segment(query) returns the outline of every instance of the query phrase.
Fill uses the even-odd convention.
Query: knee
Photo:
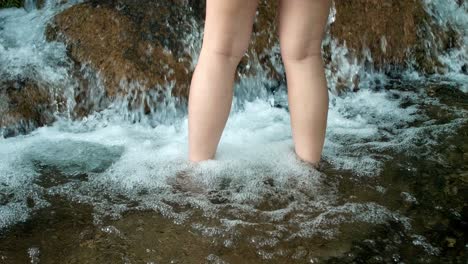
[[[202,48],[202,53],[211,57],[215,57],[220,58],[224,60],[227,60],[236,64],[238,64],[247,51],[248,47],[248,43],[225,43],[227,44],[204,45]]]
[[[227,59],[238,64],[247,51],[249,45],[250,35],[234,34],[217,35],[213,35],[205,34],[203,41],[202,50],[201,52],[210,56],[222,59]]]
[[[322,53],[321,52],[321,39],[312,41],[304,42],[296,41],[290,39],[286,40],[280,41],[280,50],[281,56],[284,62],[299,62],[311,58],[321,57]]]

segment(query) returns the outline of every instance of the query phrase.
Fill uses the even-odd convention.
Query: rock
[[[127,92],[129,84],[138,84],[143,90],[165,85],[170,82],[176,82],[176,87],[173,91],[173,95],[186,97],[188,93],[188,86],[191,76],[191,58],[185,50],[184,36],[192,31],[192,25],[189,19],[195,15],[182,1],[147,1],[143,3],[136,1],[126,0],[122,1],[92,1],[73,6],[55,17],[54,24],[47,31],[48,40],[58,40],[63,41],[68,45],[70,57],[78,63],[87,63],[102,74],[108,98]]]
[[[341,43],[346,45],[350,49],[354,51],[357,56],[362,57],[366,48],[370,50],[375,68],[381,68],[387,66],[401,65],[406,61],[409,54],[408,51],[420,45],[421,40],[418,31],[421,26],[429,19],[424,9],[422,1],[418,0],[399,1],[379,0],[347,1],[343,0],[335,0],[336,12],[336,20],[331,27],[331,34]]]
[[[465,63],[461,68],[462,73],[467,74],[468,74],[468,64]]]
[[[107,96],[112,97],[125,92],[130,83],[137,83],[145,90],[166,85],[170,82],[175,82],[174,96],[187,98],[193,68],[192,59],[187,49],[187,36],[200,30],[203,23],[205,2],[201,0],[153,1],[111,0],[100,1],[92,0],[72,7],[57,15],[48,31],[48,39],[62,41],[68,44],[71,56],[77,63],[88,63],[104,76]],[[431,33],[419,30],[431,20],[425,11],[422,1],[417,0],[401,1],[379,0],[366,0],[354,2],[335,0],[336,20],[332,25],[330,31],[333,37],[353,51],[354,56],[364,60],[365,50],[369,50],[372,56],[372,63],[375,68],[392,69],[405,67],[409,54],[413,54],[419,67],[426,72],[432,72],[441,65],[435,57],[427,56],[423,40],[428,39],[423,35]],[[276,31],[276,19],[277,1],[261,0],[259,7],[259,14],[253,29],[252,45],[239,66],[239,74],[254,74],[261,68],[272,80],[285,81],[283,70],[271,62],[275,60],[280,61],[279,50],[271,50],[278,42]],[[358,90],[357,80],[353,80],[354,90]],[[325,54],[325,58],[329,62],[331,54]],[[258,61],[255,67],[250,67]]]
[[[56,15],[46,31],[47,41],[62,41],[67,45],[68,55],[75,63],[75,76],[78,81],[74,94],[76,104],[71,117],[83,117],[94,111],[105,109],[116,98],[127,97],[130,109],[141,108],[146,115],[165,97],[165,90],[173,84],[172,95],[183,103],[187,100],[194,61],[191,55],[198,53],[204,16],[205,0],[146,1],[124,0],[90,0],[73,6]],[[440,72],[443,67],[437,58],[438,50],[456,47],[461,39],[454,30],[441,30],[431,19],[420,0],[397,1],[385,0],[364,0],[356,2],[335,0],[336,18],[330,29],[331,37],[350,49],[349,59],[357,58],[362,64],[388,72],[406,68],[409,60],[415,61],[415,67],[424,73]],[[0,127],[5,135],[15,135],[52,122],[52,109],[57,108],[46,86],[37,84],[34,80],[21,81],[7,81],[2,83],[0,95]],[[273,90],[286,82],[278,47],[278,39],[276,31],[277,1],[261,0],[249,49],[239,65],[237,78],[262,73],[278,84],[270,85]],[[351,76],[338,76],[333,90],[359,91],[359,75]],[[333,61],[331,47],[326,45],[324,58],[332,72],[338,72],[341,63]],[[82,72],[83,67],[99,74],[103,86],[95,88],[95,82]],[[91,89],[100,89],[99,99]]]
[[[27,133],[31,131],[37,127],[46,125],[52,123],[55,119],[53,112],[63,110],[63,98],[56,98],[46,86],[29,79],[24,80],[20,80],[0,81],[0,136],[9,137]]]
[[[184,101],[188,98],[190,82],[194,66],[190,48],[198,52],[198,48],[188,46],[194,43],[187,40],[194,31],[200,33],[204,16],[204,1],[184,0],[169,2],[149,1],[139,2],[128,0],[110,1],[91,1],[76,5],[57,15],[46,31],[47,41],[61,41],[67,44],[69,56],[79,65],[85,64],[100,74],[103,80],[106,98],[114,98],[129,95],[133,105],[129,105],[130,109],[143,106],[145,113],[149,113],[151,108],[142,98],[145,92],[166,89],[171,81],[175,84],[171,95]],[[270,51],[277,41],[275,30],[275,7],[263,0],[259,8],[262,15],[258,17],[254,30],[251,48],[238,67],[240,75],[255,75],[258,69],[264,70],[271,79],[284,80],[284,76],[277,71],[271,61],[272,56],[280,56]],[[81,80],[75,99],[77,103],[75,111],[77,117],[85,116],[92,111],[94,106],[89,104],[87,83],[78,71],[76,77]],[[258,59],[257,68],[250,66],[254,58]],[[197,36],[196,42],[201,43],[201,37]],[[162,98],[152,98],[151,101],[157,101]],[[160,91],[160,97],[164,96],[164,91]]]
[[[454,247],[456,243],[456,239],[455,238],[447,237],[446,240],[447,247],[452,248]]]
[[[18,7],[16,8],[24,7],[25,5],[24,0],[0,0],[0,10],[1,8],[5,8]],[[37,8],[41,8],[44,7],[45,3],[45,0],[36,0],[35,3]]]
[[[5,0],[0,0],[0,8],[6,8],[17,7],[21,7],[23,5],[23,1],[21,0],[15,0],[11,1]]]

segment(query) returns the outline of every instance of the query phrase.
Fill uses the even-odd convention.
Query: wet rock
[[[80,64],[88,64],[102,74],[108,98],[122,94],[126,94],[128,86],[133,84],[139,86],[142,90],[153,89],[159,86],[163,86],[170,82],[176,82],[176,87],[173,91],[173,96],[187,96],[190,77],[191,58],[185,50],[184,36],[193,30],[190,18],[194,16],[192,10],[181,1],[147,1],[143,3],[129,0],[125,1],[91,1],[71,7],[55,17],[54,25],[47,30],[48,40],[59,40],[67,43],[70,57]]]
[[[401,1],[375,0],[353,1],[343,1],[335,0],[336,10],[336,21],[332,24],[331,33],[340,43],[344,44],[350,49],[354,51],[356,56],[363,57],[367,48],[369,50],[375,67],[380,68],[385,66],[402,65],[407,59],[410,53],[409,50],[414,49],[422,44],[420,37],[419,28],[429,19],[427,14],[424,10],[422,1],[417,0]]]
[[[13,193],[0,193],[0,206],[3,206],[9,203],[11,199],[15,198]]]
[[[454,247],[456,243],[456,239],[455,238],[447,237],[446,239],[447,247],[452,248]]]
[[[57,15],[46,31],[48,41],[61,41],[67,44],[69,56],[75,61],[77,69],[82,69],[81,65],[86,65],[102,77],[104,93],[103,98],[114,98],[129,95],[130,108],[143,108],[146,115],[151,112],[151,106],[142,99],[147,91],[158,91],[156,97],[150,100],[159,102],[170,83],[175,84],[171,94],[182,101],[188,97],[190,82],[194,66],[191,54],[197,53],[199,47],[191,47],[192,42],[188,40],[194,32],[199,34],[203,23],[205,2],[197,0],[183,0],[168,2],[142,1],[91,1],[76,5]],[[251,47],[239,66],[240,75],[256,75],[258,68],[251,67],[253,59],[263,72],[264,70],[271,79],[284,80],[284,76],[277,71],[272,62],[273,55],[279,57],[279,53],[272,52],[272,48],[278,40],[275,31],[275,5],[263,0],[259,8],[260,14],[256,22]],[[87,80],[83,79],[83,73],[78,70],[75,75],[81,82],[75,97],[77,104],[74,111],[77,117],[85,116],[93,110],[103,110],[109,103],[105,102],[98,106],[91,103]],[[196,36],[195,46],[201,44],[201,36]]]
[[[0,9],[2,8],[6,8],[17,7],[17,8],[26,6],[25,5],[25,1],[23,0],[0,0]],[[35,3],[36,7],[38,8],[42,8],[45,4],[45,0],[36,0]]]
[[[145,91],[166,86],[173,81],[175,86],[171,92],[175,97],[187,98],[193,66],[189,48],[196,51],[197,47],[188,47],[187,36],[199,31],[203,23],[205,2],[201,0],[181,0],[171,1],[93,0],[72,7],[57,15],[47,31],[48,39],[63,41],[68,45],[70,57],[80,64],[87,64],[102,74],[107,98],[112,98],[119,95],[128,93],[128,87],[137,85],[136,97]],[[442,42],[442,46],[449,46],[456,42],[454,32],[445,34],[434,26],[424,8],[422,1],[416,0],[405,1],[369,0],[354,2],[335,0],[336,18],[330,29],[332,37],[348,47],[356,57],[366,60],[366,52],[370,52],[372,58],[369,63],[373,67],[391,70],[405,67],[410,55],[415,59],[417,66],[424,72],[433,73],[442,66],[435,56],[436,51],[427,51],[427,35],[435,33]],[[254,74],[261,70],[274,80],[285,82],[283,69],[272,62],[280,60],[279,50],[273,48],[278,42],[276,31],[277,1],[262,0],[253,30],[253,36],[249,50],[239,66],[240,76]],[[359,80],[354,77],[352,81],[354,90],[358,90]],[[330,49],[326,48],[325,60],[330,63]],[[435,39],[431,46],[436,49]]]
[[[11,1],[5,0],[0,0],[0,8],[6,8],[17,7],[21,7],[23,5],[23,1],[21,0],[15,0]]]
[[[21,79],[17,80],[0,81],[0,135],[7,137],[15,136],[19,134],[24,134],[29,132],[37,127],[43,126],[52,123],[55,119],[53,113],[62,109],[64,100],[56,95],[52,94],[52,90],[44,84],[28,79]]]
[[[438,71],[442,66],[437,57],[440,49],[445,49],[451,45],[456,45],[453,39],[457,37],[455,31],[446,32],[436,24],[425,10],[423,2],[419,0],[401,1],[366,0],[355,2],[335,0],[336,10],[336,21],[332,24],[331,33],[339,42],[354,51],[354,55],[361,59],[365,59],[368,51],[372,58],[372,66],[387,71],[404,68],[411,59],[419,71],[430,74]]]
[[[35,204],[35,202],[33,198],[29,197],[26,198],[26,203],[29,208],[34,208]]]
[[[468,64],[464,64],[461,69],[464,74],[468,74]]]

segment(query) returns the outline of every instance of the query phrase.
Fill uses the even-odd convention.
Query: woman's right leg
[[[234,80],[236,68],[247,49],[249,44],[258,2],[258,0],[207,0],[206,7],[206,16],[203,43],[198,63],[192,78],[189,96],[188,112],[189,134],[189,160],[195,162],[214,158],[216,151],[229,115],[232,102]]]
[[[279,11],[279,32],[281,53],[286,72],[288,95],[292,132],[296,155],[302,160],[317,166],[320,161],[325,138],[329,102],[327,84],[321,54],[321,45],[330,9],[330,0],[280,0]]]

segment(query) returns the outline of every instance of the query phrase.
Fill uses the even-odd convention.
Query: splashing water
[[[468,3],[465,1],[452,1],[430,0],[425,0],[424,2],[428,13],[433,19],[434,23],[438,24],[446,31],[452,30],[456,32],[459,37],[455,40],[454,47],[446,51],[440,53],[439,58],[440,60],[447,68],[446,72],[441,75],[437,75],[434,77],[447,81],[455,81],[461,84],[461,88],[465,93],[468,92],[468,76],[467,72],[468,50],[467,48],[468,44]]]
[[[26,0],[24,3],[24,9],[29,12],[37,8],[37,4],[35,0]]]
[[[415,230],[410,219],[400,211],[371,200],[346,200],[340,192],[340,176],[334,177],[312,169],[297,160],[293,148],[285,86],[274,94],[267,89],[269,81],[261,71],[257,76],[243,78],[236,86],[232,110],[218,149],[216,159],[194,165],[187,162],[187,123],[186,108],[169,95],[174,84],[168,84],[163,102],[153,106],[151,115],[144,115],[141,109],[129,111],[126,106],[129,99],[125,96],[112,102],[102,111],[93,113],[82,120],[72,120],[66,115],[58,115],[54,124],[14,138],[0,138],[0,230],[5,230],[17,223],[27,221],[34,213],[50,206],[49,196],[55,195],[94,206],[94,224],[103,225],[107,219],[119,219],[124,212],[134,210],[153,210],[178,223],[190,222],[193,229],[208,237],[221,237],[228,248],[237,242],[240,230],[256,227],[249,237],[256,241],[251,243],[265,259],[276,257],[273,248],[282,241],[318,237],[334,239],[350,224],[380,225],[394,223],[400,227],[402,233],[428,254],[436,255],[441,253]],[[362,65],[347,58],[348,49],[337,45],[335,40],[328,38],[323,44],[332,46],[332,64],[339,66],[336,74],[327,69],[330,91],[330,99],[327,135],[323,155],[333,170],[351,173],[357,181],[366,181],[380,175],[388,162],[403,154],[411,156],[425,155],[440,161],[444,158],[431,153],[431,146],[437,145],[439,138],[454,131],[466,122],[466,110],[446,108],[453,115],[449,122],[438,122],[425,110],[427,106],[447,108],[442,102],[428,95],[422,83],[396,86],[381,73],[366,71]],[[45,25],[53,15],[75,3],[61,5],[49,0],[43,9],[25,8],[0,10],[0,78],[30,78],[46,83],[65,94],[70,113],[74,106],[73,91],[75,83],[70,74],[71,63],[62,43],[44,41]],[[457,16],[448,21],[439,20],[466,31],[466,13],[451,5],[441,8],[441,1],[425,1],[435,17],[446,18],[456,9]],[[462,61],[466,61],[466,45],[459,50],[440,55],[450,68],[447,77],[457,83],[467,80],[459,73]],[[338,78],[348,80],[351,87],[354,74],[361,77],[360,91],[339,96],[333,92]],[[200,29],[196,28],[193,36],[187,36],[188,48],[196,52],[199,42]],[[174,188],[190,174],[190,190]],[[380,196],[384,186],[368,187],[373,196]],[[98,98],[103,87],[97,82],[94,88]],[[39,249],[31,248],[30,254],[37,258]],[[140,87],[122,84],[128,86],[129,94]],[[145,96],[150,103],[152,96],[149,91]],[[333,24],[334,10],[328,21]],[[202,217],[198,219],[196,210],[201,211]]]

